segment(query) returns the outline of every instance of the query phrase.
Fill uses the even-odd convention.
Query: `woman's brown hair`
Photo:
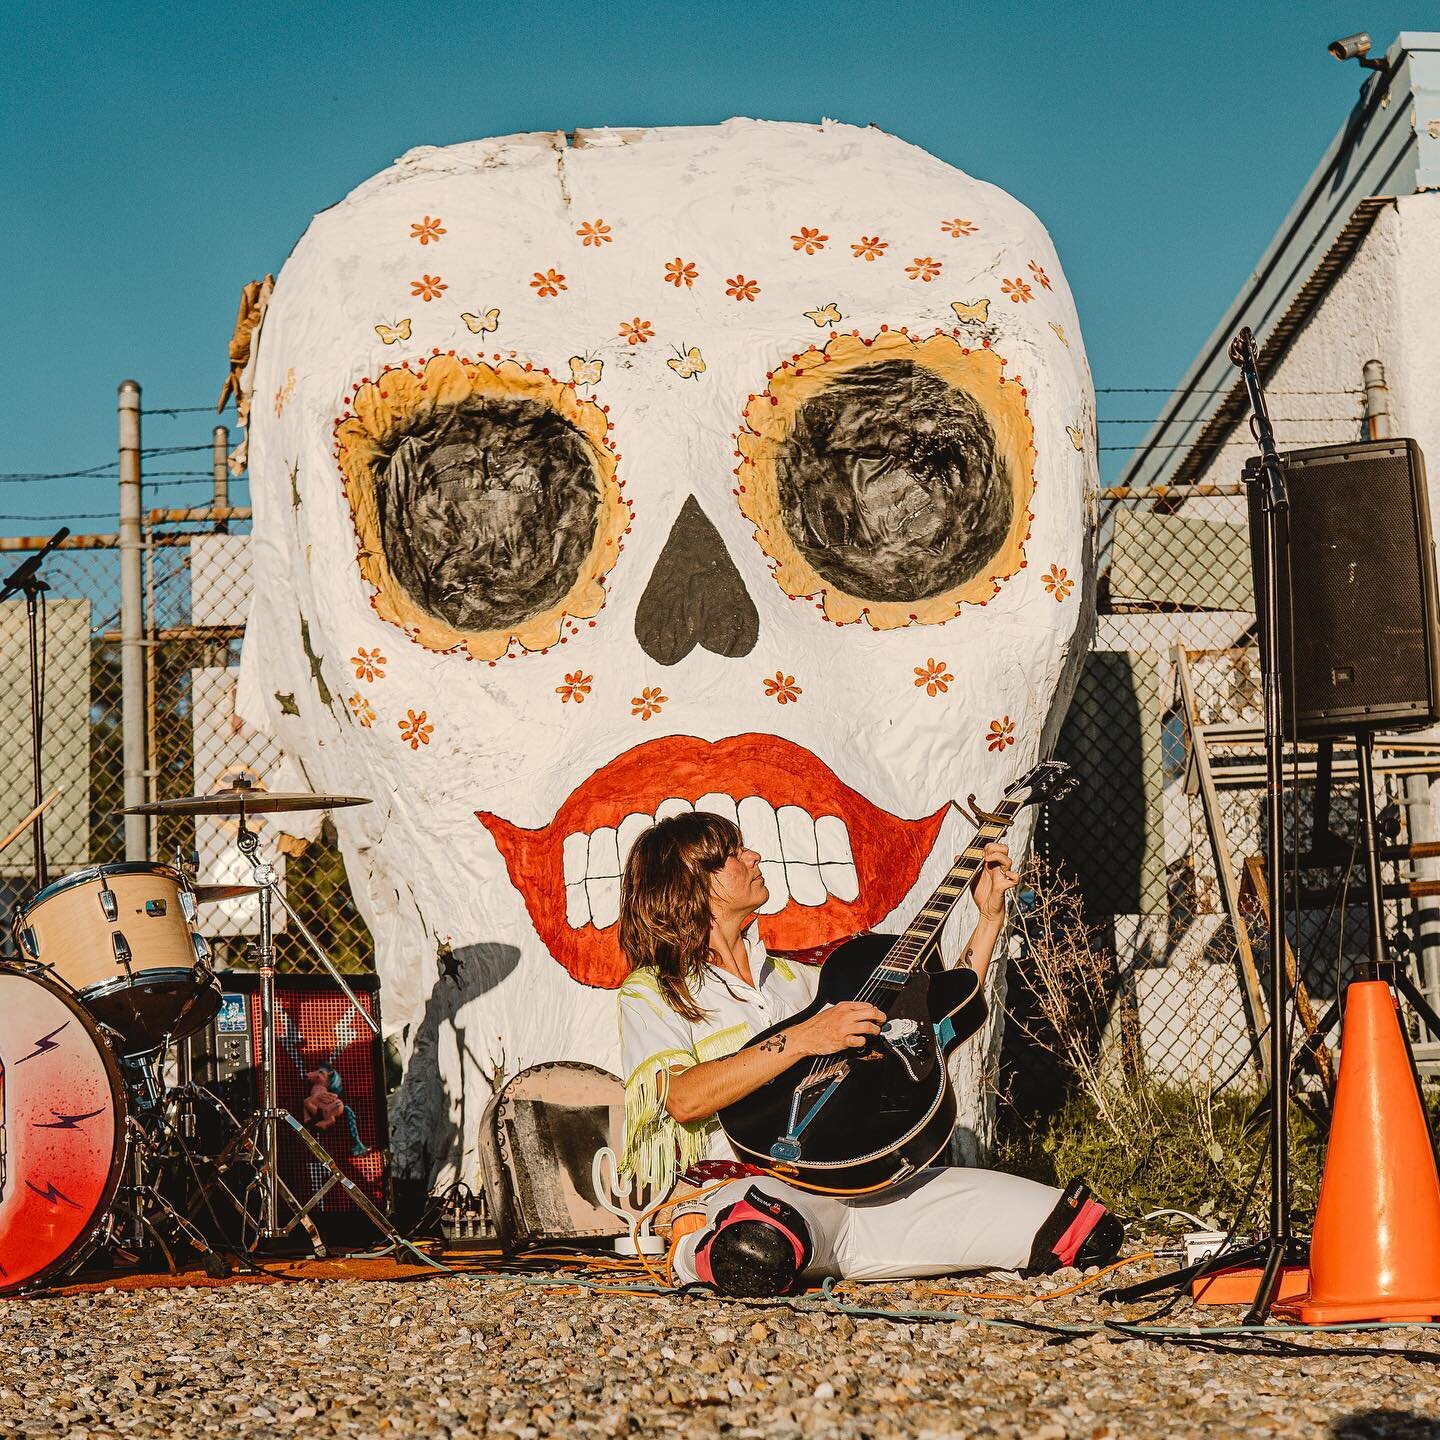
[[[711,877],[742,848],[739,826],[726,818],[706,812],[696,811],[668,817],[645,831],[634,842],[624,867],[619,922],[619,944],[633,969],[649,968],[655,970],[660,990],[672,1010],[693,1024],[706,1018],[690,987],[702,978],[709,954]]]

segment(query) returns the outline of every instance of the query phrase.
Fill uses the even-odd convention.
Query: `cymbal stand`
[[[395,1249],[404,1249],[424,1264],[445,1272],[449,1270],[403,1237],[296,1116],[278,1104],[276,1065],[276,1009],[273,901],[280,902],[365,1021],[378,1034],[377,1022],[360,1006],[354,994],[278,890],[275,868],[258,853],[258,834],[248,827],[242,800],[236,844],[251,864],[258,893],[260,924],[257,962],[260,978],[261,1021],[261,1106],[223,1150],[216,1166],[222,1188],[243,1218],[250,1215],[248,1206],[224,1182],[224,1173],[236,1160],[244,1157],[256,1172],[252,1187],[259,1186],[260,1206],[246,1249],[287,1237],[303,1226],[317,1259],[327,1252],[310,1214],[336,1184]],[[289,1126],[326,1178],[303,1205],[279,1176],[279,1140],[282,1126]],[[290,1214],[282,1221],[282,1208]]]

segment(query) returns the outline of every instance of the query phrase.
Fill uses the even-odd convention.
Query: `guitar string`
[[[915,943],[913,950],[907,949],[907,942],[915,941],[912,931],[914,924],[925,918],[936,897],[954,883],[948,875],[902,936],[886,954],[876,972],[897,957],[911,967],[930,943],[938,926],[942,925],[968,882],[968,876],[948,899],[942,915],[930,918],[938,922],[929,935]],[[1022,807],[1021,802],[1004,800],[997,809],[997,822],[985,821],[978,829],[973,840],[962,853],[962,858],[978,847],[983,851],[985,845],[991,843],[1005,833]],[[843,1074],[848,1061],[827,1056],[818,1058],[797,1090],[807,1089],[836,1075]],[[890,982],[877,981],[873,972],[855,996],[857,1002],[867,1001]]]

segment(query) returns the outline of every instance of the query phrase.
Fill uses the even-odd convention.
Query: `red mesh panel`
[[[338,989],[322,991],[289,987],[281,978],[276,985],[277,1010],[276,1069],[277,1104],[304,1120],[304,1101],[311,1088],[303,1073],[327,1065],[341,1075],[341,1098],[355,1119],[357,1134],[369,1153],[353,1156],[353,1135],[345,1115],[325,1130],[308,1129],[344,1172],[376,1206],[385,1209],[385,1147],[389,1138],[381,1132],[378,1080],[377,1038]],[[281,1177],[303,1205],[325,1180],[307,1146],[286,1127],[281,1130]],[[357,1208],[337,1182],[317,1207],[320,1213],[357,1213]],[[252,997],[251,1049],[258,1089],[261,1070],[261,1037],[258,993]],[[374,996],[357,990],[357,997],[367,1014],[375,1014]]]

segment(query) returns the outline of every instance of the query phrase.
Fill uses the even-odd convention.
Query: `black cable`
[[[1304,396],[1314,397],[1331,396],[1364,396],[1363,388],[1331,390],[1286,390],[1272,389],[1267,391],[1267,395]],[[1175,395],[1180,387],[1096,387],[1096,394],[1156,394]],[[1227,395],[1232,393],[1232,388],[1190,390],[1185,393],[1199,395]]]

